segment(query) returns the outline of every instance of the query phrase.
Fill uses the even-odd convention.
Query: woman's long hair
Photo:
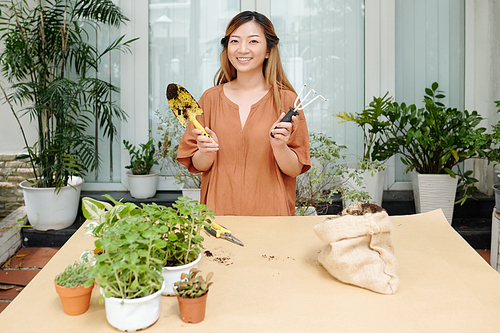
[[[269,54],[268,58],[264,60],[263,67],[263,74],[268,84],[272,87],[278,115],[281,113],[281,101],[280,90],[288,89],[295,92],[292,86],[286,76],[282,66],[278,47],[279,39],[276,34],[272,23],[265,15],[252,11],[244,11],[235,16],[229,23],[226,29],[225,37],[220,40],[223,47],[220,60],[221,65],[214,78],[214,84],[218,85],[233,81],[237,76],[237,71],[228,59],[227,51],[229,39],[232,33],[243,24],[252,21],[260,25],[264,31],[267,45],[267,50]]]

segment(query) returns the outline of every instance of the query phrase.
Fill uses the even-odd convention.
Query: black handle
[[[294,110],[293,107],[289,107],[289,111],[288,112],[280,121],[281,122],[291,122],[293,116],[298,116],[299,114],[299,112]],[[274,139],[274,136],[272,132],[270,134]],[[280,127],[275,127],[275,129],[278,129]]]

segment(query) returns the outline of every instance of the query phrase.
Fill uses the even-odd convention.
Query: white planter
[[[202,191],[198,188],[182,188],[182,196],[188,197],[199,202],[200,202],[201,198],[201,194],[200,191]]]
[[[361,174],[362,179],[362,186],[358,186],[354,181],[350,180],[347,181],[350,187],[356,190],[367,192],[371,198],[370,202],[382,207],[383,196],[383,192],[385,180],[385,170],[381,171],[374,171],[373,173],[368,171]],[[356,168],[357,163],[345,163],[349,170],[349,172],[353,172]],[[343,204],[344,209],[355,202],[352,201],[346,200]]]
[[[198,267],[198,264],[201,259],[201,254],[199,254],[196,260],[188,264],[179,266],[169,266],[163,268],[162,275],[164,279],[163,286],[163,290],[162,294],[168,296],[176,296],[173,288],[174,283],[181,280],[180,276],[183,273],[189,273],[190,269]]]
[[[303,216],[318,216],[317,212],[315,208],[316,207],[308,207],[306,211],[304,212]],[[295,216],[300,216],[300,211],[298,207],[295,207]]]
[[[442,209],[443,213],[450,224],[452,223],[453,214],[458,178],[453,178],[447,174],[420,174],[416,172],[412,172],[412,182],[416,213],[424,213],[438,209]]]
[[[144,199],[154,197],[158,188],[159,176],[160,170],[152,169],[150,174],[146,175],[134,175],[131,171],[127,171],[128,180],[129,184],[129,190],[132,197],[138,199]]]
[[[161,311],[161,299],[162,289],[153,294],[145,297],[135,299],[109,298],[104,298],[106,317],[109,324],[121,331],[134,332],[138,330],[145,329],[154,324],[159,318]]]
[[[28,219],[31,226],[36,230],[44,231],[51,230],[58,230],[66,228],[72,225],[75,221],[78,211],[80,200],[80,195],[83,179],[79,177],[71,177],[68,182],[73,186],[65,186],[57,193],[54,188],[33,188],[31,183],[24,181],[19,184],[23,191],[24,198]]]

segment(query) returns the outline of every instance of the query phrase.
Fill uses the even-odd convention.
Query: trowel
[[[166,92],[166,97],[171,109],[182,126],[186,128],[189,122],[192,122],[196,128],[202,131],[202,135],[211,139],[215,143],[213,139],[206,131],[196,118],[197,115],[202,115],[203,111],[197,102],[189,92],[182,86],[171,82],[167,87]]]

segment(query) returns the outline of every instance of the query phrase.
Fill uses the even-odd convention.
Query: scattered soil
[[[219,247],[220,248],[215,248],[211,250],[205,250],[204,253],[205,257],[209,260],[227,266],[232,265],[234,262],[232,258],[232,253],[229,252]]]

